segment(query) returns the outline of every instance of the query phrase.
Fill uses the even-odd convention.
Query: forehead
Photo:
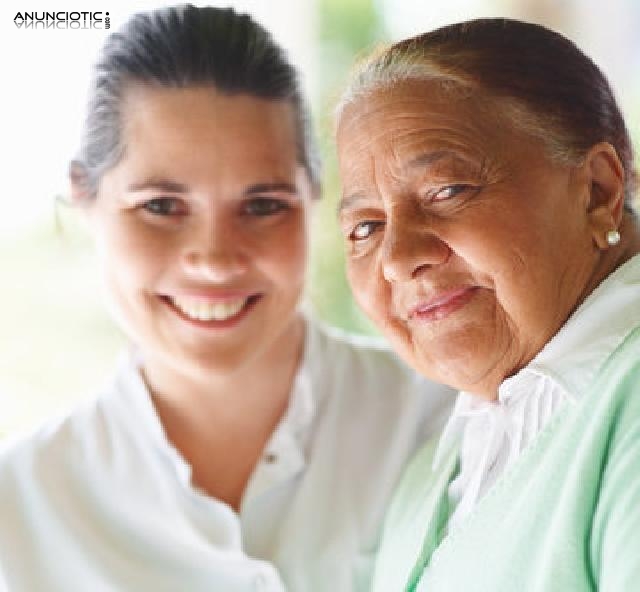
[[[477,162],[508,152],[509,140],[516,130],[502,128],[492,112],[496,105],[490,98],[476,93],[448,94],[435,83],[427,81],[407,81],[368,93],[346,107],[338,123],[337,136],[338,148],[342,168],[353,169],[369,168],[379,162],[399,175],[416,160],[449,162],[458,166],[464,162]]]
[[[175,166],[196,167],[200,165],[215,168],[215,163],[238,164],[267,167],[288,167],[296,165],[296,133],[293,107],[287,101],[273,101],[244,94],[226,95],[211,87],[161,88],[136,83],[127,89],[122,106],[122,139],[125,149],[125,159],[132,164],[143,161],[154,161]]]

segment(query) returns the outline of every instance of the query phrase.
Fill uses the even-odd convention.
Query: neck
[[[621,239],[619,244],[602,252],[591,278],[579,300],[576,304],[574,310],[610,275],[617,269],[636,255],[640,253],[640,227],[638,218],[629,213],[624,212],[619,228]]]
[[[614,269],[618,267],[636,255],[640,254],[640,212],[635,215],[625,212],[620,227],[620,231],[622,239],[622,246],[620,259]]]
[[[240,361],[232,367],[208,367],[195,363],[183,364],[181,360],[168,360],[152,354],[143,357],[143,376],[155,402],[166,406],[190,408],[196,408],[199,415],[207,410],[255,408],[261,401],[271,406],[275,399],[287,396],[300,360],[304,337],[304,320],[297,314],[290,321],[283,331],[268,348],[249,359]]]
[[[208,494],[227,503],[234,509],[239,510],[241,498],[249,478],[267,442],[286,410],[295,375],[299,365],[303,347],[305,326],[302,317],[295,315],[280,336],[264,351],[230,369],[204,369],[197,364],[179,366],[153,356],[145,359],[142,371],[167,438],[191,466],[193,483]]]

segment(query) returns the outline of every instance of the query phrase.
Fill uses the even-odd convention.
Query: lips
[[[458,310],[464,307],[474,296],[478,288],[474,286],[464,286],[456,288],[442,290],[436,293],[433,297],[419,302],[410,309],[409,320],[428,321],[426,322],[441,320]]]

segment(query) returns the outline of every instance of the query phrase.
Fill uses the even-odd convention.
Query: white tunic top
[[[155,592],[184,591],[193,592],[280,591],[284,585],[292,592],[343,592],[367,589],[385,507],[407,460],[424,439],[438,432],[451,410],[454,394],[413,375],[387,350],[320,330],[308,325],[304,359],[297,376],[287,412],[271,438],[245,492],[239,516],[229,506],[198,491],[190,483],[190,467],[168,441],[134,361],[129,358],[103,393],[65,418],[47,425],[28,437],[7,445],[0,454],[0,579],[11,592]]]
[[[460,472],[449,488],[449,497],[455,509],[449,521],[448,530],[452,530],[468,516],[482,497],[509,466],[514,463],[553,416],[563,403],[576,401],[591,383],[605,359],[626,338],[629,326],[640,324],[640,255],[637,255],[613,272],[591,293],[530,364],[500,384],[497,401],[491,402],[469,393],[460,392],[453,413],[444,430],[434,462],[436,471],[440,460],[455,442],[460,442]]]

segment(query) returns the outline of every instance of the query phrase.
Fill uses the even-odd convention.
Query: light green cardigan
[[[640,328],[635,328],[611,354],[582,398],[567,401],[514,465],[508,469],[460,526],[444,538],[444,531],[449,515],[447,487],[457,472],[457,450],[433,472],[432,463],[437,441],[428,443],[414,459],[398,489],[388,515],[374,577],[374,592],[416,591],[426,565],[428,573],[425,590],[436,592],[571,592],[597,590],[601,592],[640,592]]]

